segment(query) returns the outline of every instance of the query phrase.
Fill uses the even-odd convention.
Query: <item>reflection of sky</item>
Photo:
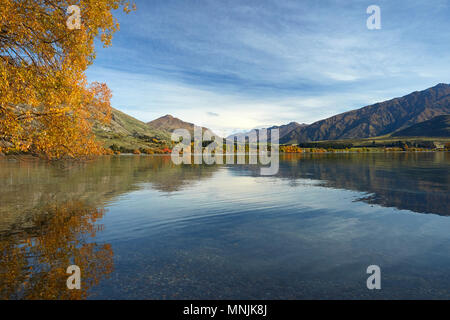
[[[424,1],[393,1],[381,0],[375,3],[381,7],[382,30],[370,31],[366,28],[366,8],[370,3],[361,0],[343,1],[294,1],[290,0],[250,1],[157,1],[137,0],[138,11],[127,16],[120,14],[121,31],[116,34],[111,48],[104,49],[98,45],[98,58],[87,74],[90,80],[106,81],[114,92],[113,105],[122,110],[145,121],[170,113],[187,121],[210,127],[218,132],[296,121],[309,123],[347,110],[430,87],[440,82],[450,82],[448,73],[450,41],[449,26],[449,4],[448,0]]]
[[[298,179],[294,186],[288,179],[252,177],[234,174],[231,169],[219,169],[208,179],[190,184],[178,191],[168,193],[154,190],[151,184],[143,184],[140,191],[133,191],[110,204],[108,213],[102,222],[106,228],[98,239],[112,243],[116,253],[117,282],[121,280],[121,269],[133,269],[137,278],[144,267],[150,273],[158,271],[158,285],[170,291],[179,289],[181,275],[190,279],[187,297],[209,297],[207,291],[219,298],[222,294],[228,297],[251,294],[257,295],[267,291],[274,297],[310,297],[314,294],[343,296],[367,294],[365,287],[365,268],[372,264],[379,264],[384,272],[383,292],[373,297],[419,297],[428,285],[436,287],[449,285],[441,278],[446,275],[450,254],[449,218],[435,215],[427,215],[355,201],[364,194],[357,192],[323,187],[312,181]],[[154,290],[140,291],[140,298],[158,296]],[[155,287],[147,272],[140,281],[148,281],[147,288]],[[212,269],[204,272],[194,269],[204,265]],[[114,283],[112,291],[120,292],[120,283]],[[411,291],[405,288],[419,284],[423,286]],[[213,291],[226,286],[231,289],[228,296],[225,290]],[[222,277],[213,276],[214,272],[226,274]],[[436,291],[425,293],[431,296],[440,294]]]
[[[294,186],[289,180],[273,177],[269,178],[263,177],[237,176],[228,170],[221,169],[215,172],[211,178],[190,184],[178,191],[168,193],[154,190],[151,184],[141,184],[142,189],[121,196],[110,204],[108,219],[119,219],[132,225],[139,225],[144,233],[153,228],[153,224],[160,226],[167,223],[163,228],[185,227],[197,220],[208,219],[227,219],[225,217],[256,212],[266,218],[270,216],[305,220],[314,223],[316,228],[327,229],[327,237],[342,241],[351,241],[353,237],[359,237],[368,233],[385,233],[385,228],[392,229],[392,234],[398,235],[395,224],[402,223],[402,232],[408,233],[418,226],[422,232],[431,229],[434,233],[444,224],[442,231],[446,230],[450,221],[447,217],[419,214],[406,210],[400,210],[393,208],[386,208],[357,201],[365,193],[322,187],[318,181],[298,179]],[[361,230],[354,230],[355,226],[362,222],[369,225],[377,221],[384,221],[383,230],[373,225],[361,235]],[[327,221],[321,221],[321,213],[316,217],[310,213],[316,212],[327,212]],[[124,233],[124,237],[139,235],[136,233]],[[145,225],[136,222],[136,220],[146,220]],[[118,231],[123,232],[122,226]],[[128,214],[122,214],[123,210]],[[304,211],[309,213],[302,215]],[[316,224],[316,220],[322,222]]]

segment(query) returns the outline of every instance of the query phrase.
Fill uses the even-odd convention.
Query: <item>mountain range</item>
[[[295,122],[280,126],[273,126],[267,130],[279,129],[281,144],[295,144],[307,142],[330,140],[360,139],[384,136],[401,137],[450,137],[450,126],[449,122],[450,114],[450,84],[441,83],[433,87],[422,91],[417,91],[404,96],[343,113],[308,125]],[[173,130],[181,128],[189,130],[193,136],[194,124],[183,121],[170,115],[167,115],[147,123],[140,121],[113,108],[112,123],[106,126],[95,125],[95,132],[101,141],[108,147],[113,143],[126,148],[134,148],[157,147],[153,143],[171,145],[170,136]],[[233,136],[241,137],[248,134],[248,132],[234,134]]]
[[[397,98],[367,106],[359,109],[346,112],[314,123],[309,125],[299,124],[295,122],[280,127],[280,144],[295,144],[307,142],[354,139],[361,139],[389,135],[393,135],[397,132],[419,123],[432,119],[437,116],[450,114],[450,85],[441,83],[431,88],[421,91],[417,91],[400,98]],[[436,132],[427,132],[424,127],[420,132],[419,136],[428,137],[436,136]],[[440,130],[444,137],[449,137],[448,131]],[[245,133],[239,133],[234,136],[239,136]]]
[[[293,130],[285,136],[280,136],[280,142],[285,144],[327,140],[334,140],[357,139],[382,136],[391,134],[421,122],[430,120],[437,116],[450,114],[450,85],[446,84],[438,84],[437,86],[421,91],[414,92],[403,97],[371,105],[355,110],[343,113],[314,123],[306,127],[300,127]],[[425,131],[421,133],[429,136]]]
[[[262,129],[266,129],[267,131],[267,140],[270,141],[271,134],[271,130],[276,129],[280,130],[279,131],[279,137],[284,137],[286,136],[294,130],[299,128],[303,128],[309,126],[306,124],[300,124],[296,122],[291,122],[291,123],[284,125],[278,126],[274,126],[267,128],[254,129],[255,131],[259,131]],[[246,132],[236,133],[231,135],[227,137],[227,139],[232,140],[235,138],[240,139],[244,138],[249,135],[252,131],[248,131]]]

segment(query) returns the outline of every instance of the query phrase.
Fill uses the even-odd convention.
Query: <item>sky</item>
[[[340,113],[428,88],[440,83],[450,83],[450,0],[421,1],[409,0],[319,0],[136,0],[137,11],[127,14],[117,11],[116,16],[122,29],[114,35],[112,46],[107,48],[97,43],[97,58],[87,71],[88,80],[106,82],[113,92],[112,106],[145,122],[170,114],[183,120],[207,127],[224,136],[239,131],[293,122],[311,123]],[[379,5],[381,12],[381,29],[370,31],[365,23],[370,16],[366,11],[370,5]]]

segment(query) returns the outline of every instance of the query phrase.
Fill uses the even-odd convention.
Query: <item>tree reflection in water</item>
[[[95,223],[104,216],[104,210],[90,207],[81,202],[72,202],[61,204],[51,204],[33,216],[33,228],[19,233],[0,235],[0,299],[64,299],[71,300],[86,299],[90,289],[97,285],[102,279],[108,277],[113,269],[113,252],[110,244],[98,244],[90,241],[102,227]],[[81,290],[69,290],[65,284],[70,275],[65,273],[69,265],[78,265],[81,270]]]

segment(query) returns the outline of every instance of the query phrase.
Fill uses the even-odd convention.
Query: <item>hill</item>
[[[167,115],[147,123],[149,127],[154,129],[172,133],[174,130],[179,129],[185,129],[189,131],[192,138],[194,135],[194,124],[192,123],[186,122],[179,119],[170,115]],[[202,128],[203,131],[209,130],[212,131],[210,129],[203,127]]]
[[[446,84],[438,84],[437,86],[418,92],[414,92],[406,96],[379,103],[337,115],[327,119],[316,122],[306,127],[300,127],[293,130],[279,141],[284,144],[326,140],[359,139],[386,135],[406,128],[418,123],[426,121],[440,115],[450,114],[450,85]]]
[[[150,148],[155,149],[161,148],[166,145],[170,145],[170,133],[163,130],[153,128],[142,122],[114,108],[112,110],[111,122],[107,125],[96,123],[93,130],[97,137],[97,139],[101,141],[104,147],[108,148],[114,145],[122,149],[122,152],[143,148],[142,149]]]
[[[391,137],[450,137],[450,115],[441,115],[443,116],[438,116],[430,120],[419,123],[402,130],[395,132]]]

